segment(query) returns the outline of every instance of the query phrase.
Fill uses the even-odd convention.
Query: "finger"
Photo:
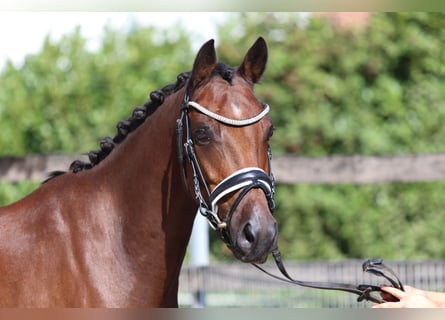
[[[408,293],[411,292],[415,291],[416,289],[413,287],[406,285],[404,285],[404,291]]]
[[[371,307],[373,308],[399,308],[398,302],[385,302],[387,303],[376,304]]]
[[[396,302],[400,300],[393,295],[387,292],[383,291],[380,294],[382,299],[387,302]]]
[[[406,293],[405,292],[393,287],[381,286],[382,291],[386,292],[399,299],[400,299],[406,295]]]

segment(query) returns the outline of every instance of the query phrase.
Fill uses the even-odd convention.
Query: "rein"
[[[279,252],[278,248],[272,251],[272,255],[278,268],[284,277],[278,276],[267,271],[263,268],[256,264],[251,264],[255,267],[269,276],[275,279],[289,283],[309,288],[329,290],[348,292],[358,295],[357,301],[360,302],[364,300],[376,303],[382,303],[390,301],[398,301],[398,299],[387,293],[393,299],[386,300],[372,295],[373,292],[382,292],[380,286],[365,284],[354,285],[350,284],[331,282],[325,282],[305,281],[297,280],[291,277],[287,271],[282,260],[280,252]],[[390,282],[392,286],[400,290],[404,291],[403,285],[393,270],[386,266],[381,258],[373,258],[365,261],[362,265],[363,271],[386,279]]]

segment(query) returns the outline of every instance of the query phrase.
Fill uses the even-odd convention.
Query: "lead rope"
[[[277,248],[272,251],[272,255],[278,268],[284,277],[278,276],[269,272],[263,268],[256,264],[251,264],[255,267],[272,278],[289,283],[295,284],[300,286],[317,289],[332,290],[352,293],[358,295],[357,301],[359,302],[365,300],[380,304],[389,301],[373,296],[372,292],[380,292],[382,291],[380,287],[375,285],[362,284],[356,285],[331,282],[317,282],[296,280],[291,277],[287,271],[282,260],[280,251]],[[368,272],[377,276],[383,277],[389,281],[392,286],[400,290],[404,291],[404,288],[400,280],[394,272],[390,268],[383,264],[383,259],[377,258],[371,259],[364,262],[362,266],[364,272]],[[386,272],[390,273],[393,278],[392,278],[385,273]],[[397,301],[397,298],[393,297],[393,301]]]

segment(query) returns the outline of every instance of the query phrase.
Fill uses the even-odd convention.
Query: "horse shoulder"
[[[115,304],[117,290],[110,279],[120,273],[116,271],[116,261],[112,262],[110,256],[116,257],[109,245],[113,236],[101,229],[103,222],[100,218],[104,216],[100,211],[101,201],[97,203],[86,197],[95,196],[89,183],[76,183],[77,177],[68,183],[69,178],[61,176],[43,185],[22,200],[0,209],[0,305],[8,306],[36,306],[67,305],[74,306]],[[101,274],[98,270],[103,267],[105,262],[113,267],[102,278],[96,275]],[[108,281],[107,292],[99,292],[100,281]]]

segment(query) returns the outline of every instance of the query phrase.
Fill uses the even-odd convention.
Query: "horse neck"
[[[184,90],[180,91],[166,98],[165,102],[137,129],[127,137],[125,141],[115,149],[103,163],[100,175],[106,177],[106,184],[111,188],[110,192],[116,196],[115,211],[125,223],[122,232],[123,246],[144,274],[150,273],[157,281],[161,279],[177,281],[192,227],[196,209],[193,199],[183,186],[182,174],[177,155],[176,136],[176,118],[178,117]]]

